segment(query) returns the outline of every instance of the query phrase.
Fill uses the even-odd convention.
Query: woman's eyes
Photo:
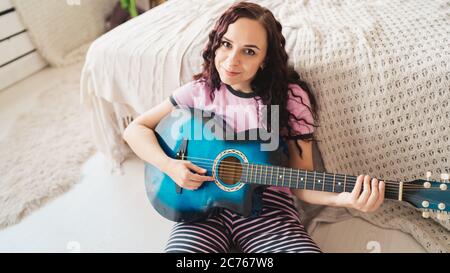
[[[223,41],[221,42],[222,46],[223,46],[227,48],[231,47],[231,44],[225,41]]]
[[[251,49],[244,49],[245,54],[252,56],[255,55],[255,51]],[[221,44],[222,46],[226,48],[230,48],[232,47],[230,43],[226,41],[222,41]]]
[[[245,53],[252,56],[256,54],[255,53],[253,50],[249,49],[245,49]]]

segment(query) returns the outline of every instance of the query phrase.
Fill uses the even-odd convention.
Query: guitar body
[[[196,190],[182,189],[167,175],[152,165],[145,162],[145,184],[148,198],[153,206],[163,217],[176,222],[188,222],[202,219],[213,213],[215,208],[227,208],[246,216],[257,214],[261,206],[260,192],[264,188],[260,185],[243,183],[243,177],[251,175],[250,170],[245,167],[248,162],[255,164],[279,164],[283,161],[280,149],[273,151],[261,151],[262,140],[237,140],[247,138],[253,131],[248,131],[237,134],[220,118],[210,113],[194,109],[184,109],[178,108],[176,113],[169,114],[160,122],[155,130],[158,141],[162,149],[169,157],[188,160],[194,164],[207,170],[207,174],[214,177],[215,181],[204,182],[201,187]],[[227,132],[232,132],[226,139],[233,135],[233,140],[222,140]]]

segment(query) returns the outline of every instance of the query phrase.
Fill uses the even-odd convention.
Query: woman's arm
[[[162,171],[165,171],[165,167],[167,166],[170,159],[161,148],[157,141],[154,130],[162,118],[171,112],[175,108],[168,99],[139,116],[130,123],[123,133],[123,138],[128,144],[135,154],[143,160],[153,165]]]
[[[123,134],[123,138],[138,157],[147,162],[153,165],[161,171],[170,176],[175,183],[184,188],[192,190],[197,189],[204,181],[213,181],[212,177],[199,174],[207,171],[188,161],[173,159],[166,155],[158,143],[154,130],[161,119],[172,111],[174,107],[170,100],[166,99],[165,101],[139,116],[128,125]]]
[[[384,192],[385,186],[383,181],[379,182],[374,178],[370,184],[370,176],[366,175],[367,176],[360,175],[352,192],[335,193],[297,189],[291,189],[291,192],[299,199],[308,203],[322,205],[335,206],[353,208],[366,212],[375,211],[382,203],[384,199]],[[288,147],[290,158],[289,164],[291,168],[294,168],[312,171],[314,167],[313,165],[312,142],[300,140],[290,140],[288,143]],[[294,141],[298,141],[298,143],[302,149],[302,157],[299,156],[298,149]]]

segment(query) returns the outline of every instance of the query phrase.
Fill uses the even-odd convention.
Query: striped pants
[[[263,207],[261,215],[257,217],[244,217],[227,209],[223,209],[218,213],[207,219],[202,221],[191,223],[176,223],[172,230],[165,251],[181,253],[185,252],[202,253],[220,253],[229,252],[232,247],[246,253],[260,253],[291,252],[295,253],[306,252],[322,252],[306,232],[303,226],[300,222],[298,212],[294,205],[294,201],[290,195],[286,193],[268,188],[263,194]]]

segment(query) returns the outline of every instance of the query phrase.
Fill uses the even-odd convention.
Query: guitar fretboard
[[[298,169],[274,166],[255,164],[245,164],[243,168],[242,178],[243,182],[255,184],[275,186],[318,191],[339,193],[344,192],[351,192],[353,189],[357,179],[357,176],[304,170]],[[399,198],[395,194],[391,196],[387,194],[385,197],[391,199],[395,199]]]

